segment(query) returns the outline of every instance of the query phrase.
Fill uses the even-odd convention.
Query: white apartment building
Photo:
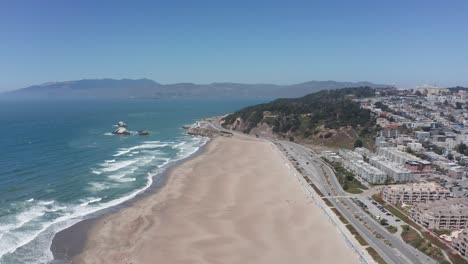
[[[426,141],[430,140],[430,132],[422,131],[416,131],[415,134],[415,138],[419,140],[420,141]]]
[[[336,153],[331,151],[323,151],[322,154],[322,156],[326,158],[328,160],[334,162],[338,162],[342,163],[343,161],[342,157],[340,156]]]
[[[386,182],[387,177],[385,173],[378,169],[365,162],[362,155],[355,151],[346,150],[342,148],[339,152],[340,156],[343,158],[343,162],[342,162],[345,167],[356,175],[360,177],[364,180],[372,184],[382,184]],[[360,149],[360,151],[365,152],[365,149]]]
[[[363,156],[362,155],[350,150],[344,149],[340,149],[339,151],[339,155],[344,158],[344,162],[358,161],[362,161],[363,160]]]
[[[355,152],[363,156],[364,158],[364,156],[369,158],[375,156],[375,155],[372,151],[368,149],[363,147],[358,147],[360,148],[355,148],[354,151]]]
[[[444,199],[450,196],[450,191],[436,183],[429,182],[427,183],[416,183],[408,184],[392,185],[386,186],[382,189],[381,194],[383,199],[388,202],[393,204],[400,203],[413,203],[429,201]]]
[[[391,182],[396,183],[409,182],[414,180],[411,171],[405,168],[404,168],[399,164],[383,159],[380,157],[374,157],[369,160],[370,164],[377,168],[388,175],[391,180]]]
[[[417,157],[405,152],[404,152],[392,147],[388,148],[379,148],[378,151],[378,155],[379,155],[393,162],[395,162],[403,165],[406,161],[410,160],[411,161],[417,161],[422,160]]]
[[[412,171],[427,171],[431,170],[431,163],[425,160],[423,160],[415,156],[392,147],[393,148],[378,148],[378,155],[390,161],[400,164],[404,166]]]
[[[357,161],[348,163],[347,162],[348,166],[345,165],[349,170],[366,181],[372,184],[384,184],[386,181],[387,177],[385,173],[369,164],[363,161]]]
[[[422,145],[421,143],[413,142],[409,142],[411,143],[407,143],[407,147],[411,149],[412,150],[418,151],[422,149],[423,149]]]

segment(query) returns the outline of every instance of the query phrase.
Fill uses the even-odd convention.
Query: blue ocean
[[[20,102],[0,101],[0,128],[2,132],[0,136],[0,263],[44,263],[52,260],[52,254],[49,249],[55,233],[85,218],[89,214],[121,203],[142,192],[162,177],[161,173],[175,162],[191,155],[207,142],[207,138],[187,136],[181,127],[207,117],[225,114],[259,102],[261,100],[192,100],[166,99],[168,100],[80,101],[24,101]],[[132,134],[127,136],[119,136],[111,134],[117,121],[125,121]],[[150,136],[139,136],[137,130],[150,130]]]

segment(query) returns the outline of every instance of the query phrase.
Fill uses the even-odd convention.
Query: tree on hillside
[[[388,106],[383,103],[379,101],[375,103],[374,102],[374,106],[381,109],[383,111],[387,111],[389,109]]]
[[[451,153],[447,155],[447,157],[449,160],[453,160],[454,158],[453,153],[452,155]]]
[[[464,155],[468,156],[468,146],[466,144],[462,143],[456,147],[457,152]]]
[[[358,138],[354,143],[354,148],[358,148],[363,147],[363,142],[362,140]]]

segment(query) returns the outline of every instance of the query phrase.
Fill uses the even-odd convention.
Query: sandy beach
[[[86,239],[83,252],[73,259],[73,263],[224,263],[359,263],[358,258],[346,244],[336,228],[309,199],[299,183],[290,173],[279,153],[271,143],[235,136],[231,138],[217,137],[208,144],[205,152],[173,169],[165,186],[153,194],[146,196],[128,207],[101,218],[93,224]]]

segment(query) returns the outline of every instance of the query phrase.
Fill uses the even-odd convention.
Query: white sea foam
[[[135,166],[139,166],[140,167],[145,165],[152,161],[155,157],[156,156],[149,156],[151,157],[143,156],[141,157],[140,157],[128,160],[117,161],[109,163],[110,162],[105,162],[99,165],[103,168],[99,170],[94,170],[92,173],[97,172],[100,174],[104,172],[112,172],[120,170],[129,167],[131,168]],[[152,152],[152,154],[162,154],[159,152]]]
[[[128,175],[133,173],[137,169],[136,167],[131,169],[130,169],[126,171],[120,173],[114,174],[108,176],[109,179],[117,180],[122,178]]]
[[[34,206],[20,213],[21,214],[16,215],[14,223],[10,224],[7,224],[0,226],[0,240],[9,232],[21,227],[26,224],[35,219],[44,215],[45,211],[44,213],[45,208],[42,206]],[[1,254],[1,250],[0,248],[0,252]]]
[[[102,172],[110,172],[118,170],[124,168],[137,162],[138,162],[138,159],[134,159],[136,160],[126,160],[113,163],[107,163],[101,164],[101,166],[105,167],[100,170]]]
[[[131,182],[136,181],[136,178],[120,178],[122,179],[117,179],[116,181],[124,183],[127,182]]]
[[[28,230],[22,227],[29,225],[34,225],[41,224],[43,221],[42,217],[47,213],[49,205],[50,205],[55,201],[48,201],[46,202],[40,201],[35,204],[31,206],[25,208],[25,210],[18,214],[8,223],[4,223],[4,219],[2,219],[2,225],[0,225],[0,241],[3,241],[0,245],[0,259],[5,253],[14,251],[18,247],[17,243],[22,240],[23,237],[27,236],[23,230]]]
[[[135,190],[120,198],[103,203],[99,203],[102,198],[92,197],[80,201],[79,205],[67,204],[61,205],[47,201],[36,205],[26,213],[18,215],[24,224],[34,222],[36,228],[25,230],[19,229],[9,230],[5,232],[6,225],[2,223],[0,230],[1,241],[0,246],[0,263],[5,254],[14,252],[19,248],[28,252],[28,258],[29,262],[42,263],[52,260],[53,257],[50,251],[53,235],[57,232],[66,228],[81,220],[84,216],[109,207],[117,205],[134,197],[151,186],[153,181],[151,173],[148,173],[146,184],[142,188]],[[189,147],[181,148],[186,144],[178,144],[175,148],[180,150],[176,158],[172,159],[151,156],[144,159],[139,159],[128,161],[119,161],[111,162],[100,171],[94,170],[93,173],[100,174],[105,170],[108,172],[116,171],[118,168],[131,167],[138,164],[145,164],[150,162],[154,159],[161,159],[163,162],[154,173],[159,173],[166,169],[165,165],[188,156],[196,151],[200,145],[206,143],[207,139],[196,139],[190,141]],[[44,214],[49,212],[58,213],[62,213],[62,216],[46,221],[42,218]],[[138,149],[153,148],[157,148],[153,142],[144,142],[146,143],[130,150],[130,152]],[[119,179],[125,181],[133,181],[135,178],[124,178],[128,174],[123,174]],[[150,147],[144,144],[151,144],[153,145]],[[122,162],[133,162],[131,163],[120,163]],[[157,142],[158,145],[165,145]]]
[[[83,207],[88,205],[94,203],[98,202],[102,200],[102,198],[90,198],[86,200],[80,200],[83,202],[79,205]]]
[[[146,156],[136,159],[135,163],[131,164],[135,166],[128,166],[128,169],[115,174],[109,175],[108,178],[114,181],[123,183],[125,182],[129,182],[137,180],[134,177],[133,180],[129,180],[125,178],[126,176],[131,175],[139,168],[140,168],[150,163],[155,160],[159,159],[164,161],[169,159],[165,158],[158,158],[155,156]]]
[[[87,189],[92,192],[96,192],[111,188],[112,188],[112,185],[108,183],[98,182],[90,182],[89,185],[90,185]]]
[[[184,141],[180,143],[173,146],[172,148],[176,149],[182,146],[183,145],[185,145],[187,143]]]
[[[108,133],[104,133],[105,136],[113,136],[113,134],[109,132]]]
[[[145,149],[151,149],[160,148],[168,146],[169,143],[162,143],[162,145],[160,141],[150,141],[146,142],[142,142],[144,143],[141,145],[136,146],[128,148],[123,148],[119,149],[117,153],[112,156],[117,157],[118,157],[132,152],[136,150]]]
[[[52,201],[42,201],[38,202],[38,204],[43,205],[49,205],[54,203],[56,201],[50,200]]]
[[[33,202],[34,200],[34,198],[30,198],[32,199],[28,199],[27,202]]]
[[[162,159],[164,160],[162,164],[158,165],[158,168],[161,168],[168,164],[171,160],[172,159],[165,158],[167,159]]]
[[[93,174],[100,175],[102,172],[98,170],[94,170],[93,168],[92,172]]]
[[[67,207],[65,206],[55,206],[57,207],[53,207],[49,209],[46,209],[46,212],[55,212],[67,209]]]

